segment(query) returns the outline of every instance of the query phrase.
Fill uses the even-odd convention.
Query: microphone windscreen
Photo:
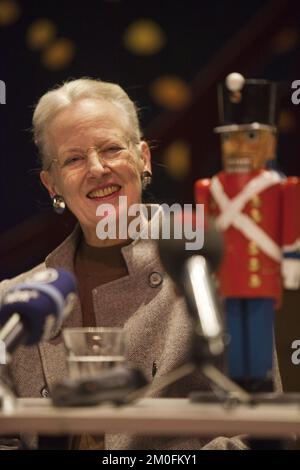
[[[183,216],[171,216],[171,227],[169,240],[160,236],[158,246],[160,258],[166,270],[170,276],[176,283],[181,282],[181,274],[185,263],[187,259],[194,255],[199,255],[204,257],[212,271],[216,271],[221,261],[223,253],[223,236],[217,229],[212,221],[208,221],[204,224],[198,223],[193,210],[189,212],[185,211]],[[185,237],[184,224],[188,224],[192,225],[194,231],[203,231],[203,246],[198,249],[186,249],[192,239]],[[180,223],[182,236],[179,238],[174,238],[175,228]]]
[[[38,342],[43,335],[47,320],[51,316],[54,320],[58,322],[62,321],[63,312],[70,294],[75,294],[76,290],[76,284],[74,276],[70,273],[62,269],[54,269],[50,268],[38,272],[21,283],[8,290],[3,299],[0,311],[0,325],[4,325],[13,313],[18,313],[24,326],[29,334],[26,344],[34,344]]]

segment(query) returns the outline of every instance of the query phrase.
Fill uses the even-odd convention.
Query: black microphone
[[[74,276],[70,273],[62,269],[56,269],[50,268],[38,272],[21,283],[6,292],[2,301],[0,312],[0,338],[4,343],[6,348],[6,352],[10,354],[21,344],[30,345],[38,343],[42,338],[54,336],[60,329],[63,321],[70,312],[73,306],[74,299],[76,296],[76,284]]]
[[[211,273],[217,269],[221,260],[223,251],[223,238],[212,223],[208,223],[205,227],[196,225],[196,219],[194,214],[191,210],[189,213],[185,212],[184,217],[174,216],[171,221],[170,239],[160,238],[158,245],[160,258],[167,272],[184,294],[188,309],[196,322],[195,351],[197,361],[206,360],[221,354],[224,350],[223,328],[220,316],[218,301]],[[174,237],[174,229],[177,224],[191,223],[191,220],[194,226],[194,230],[204,230],[204,243],[202,248],[194,250],[186,249],[191,240],[184,235],[184,230],[180,231],[183,235],[180,239]]]

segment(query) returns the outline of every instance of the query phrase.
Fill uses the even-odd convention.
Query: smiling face
[[[129,125],[123,112],[115,105],[106,101],[98,99],[82,99],[59,112],[50,123],[47,130],[47,139],[49,152],[54,160],[49,169],[41,172],[41,180],[48,190],[51,197],[56,194],[63,196],[68,207],[78,220],[82,228],[86,241],[93,245],[100,245],[99,240],[96,235],[96,226],[99,219],[96,215],[96,209],[103,202],[115,205],[117,219],[119,214],[118,209],[119,196],[127,196],[127,206],[141,202],[141,172],[151,170],[149,146],[144,142],[136,143],[129,140]],[[97,149],[102,150],[99,155]]]
[[[267,162],[275,157],[276,138],[272,130],[244,130],[242,131],[238,131],[223,133],[221,137],[222,141],[221,141],[223,161],[223,166],[226,172],[245,172],[255,170],[260,168],[264,168]]]

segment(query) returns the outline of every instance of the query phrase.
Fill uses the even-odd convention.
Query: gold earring
[[[52,199],[52,207],[54,211],[58,214],[62,214],[64,211],[66,207],[65,201],[63,197],[63,196],[55,194],[51,199]]]
[[[147,187],[151,184],[152,180],[152,174],[148,171],[143,171],[141,175],[142,187],[143,190],[147,189]]]

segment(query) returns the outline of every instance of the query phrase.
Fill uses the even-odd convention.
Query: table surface
[[[59,408],[53,407],[50,400],[45,398],[35,399],[17,399],[15,409],[0,412],[0,434],[21,432],[51,434],[70,434],[87,432],[91,433],[120,432],[167,435],[231,435],[245,433],[260,436],[279,436],[288,435],[292,433],[300,436],[300,404],[264,404],[253,406],[241,405],[231,408],[226,408],[220,404],[212,403],[192,403],[187,399],[173,399],[167,398],[143,399],[134,404],[121,407],[106,404],[101,406],[87,407]]]

